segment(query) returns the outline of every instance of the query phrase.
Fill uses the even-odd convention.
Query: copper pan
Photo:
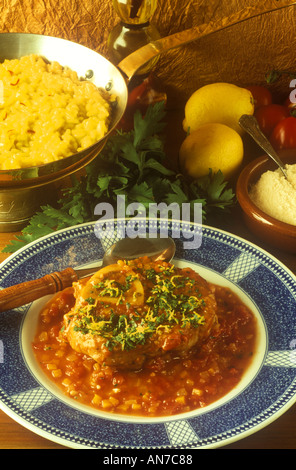
[[[28,33],[0,33],[0,62],[6,59],[12,59],[33,53],[41,55],[49,61],[58,61],[62,66],[67,66],[78,73],[80,78],[92,81],[96,85],[103,88],[116,95],[117,102],[113,112],[111,125],[109,131],[102,139],[83,151],[55,162],[36,167],[26,168],[20,170],[0,171],[0,188],[26,188],[39,186],[57,180],[82,168],[99,154],[109,136],[118,125],[126,109],[128,93],[127,85],[137,71],[158,55],[170,50],[252,18],[269,12],[290,6],[295,5],[296,1],[290,2],[279,0],[269,2],[269,8],[248,7],[232,15],[213,22],[209,22],[155,41],[148,44],[139,49],[124,59],[116,66],[96,52],[84,46],[64,39]]]

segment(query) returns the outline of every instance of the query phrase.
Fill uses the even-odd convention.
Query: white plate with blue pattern
[[[45,299],[41,299],[29,305],[2,313],[0,317],[0,407],[4,412],[26,428],[54,442],[71,448],[96,449],[195,449],[220,447],[250,435],[275,420],[296,402],[296,278],[283,264],[258,247],[240,238],[214,228],[177,222],[160,222],[143,220],[138,222],[144,231],[166,230],[168,235],[180,234],[175,240],[177,246],[175,260],[180,266],[189,265],[210,281],[231,287],[252,309],[258,320],[258,345],[252,364],[240,383],[231,393],[209,406],[192,412],[167,418],[134,418],[105,413],[80,405],[64,396],[54,384],[46,379],[35,361],[31,347],[37,315]],[[85,224],[56,232],[28,245],[5,260],[0,267],[0,286],[3,288],[68,267],[88,266],[96,260],[102,258],[108,237],[102,240],[94,233],[95,224]],[[201,245],[194,249],[184,249],[185,243],[195,234],[202,234]],[[126,228],[127,221],[121,220],[121,227]]]

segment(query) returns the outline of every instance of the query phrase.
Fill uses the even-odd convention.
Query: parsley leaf
[[[165,126],[165,106],[163,101],[149,106],[144,118],[138,110],[134,115],[134,129],[129,132],[118,131],[111,136],[98,157],[85,167],[85,173],[78,178],[71,176],[71,187],[64,189],[56,207],[48,205],[42,207],[31,219],[20,235],[16,236],[3,250],[3,252],[12,252],[37,239],[54,231],[78,224],[90,222],[95,220],[94,209],[99,202],[111,203],[116,209],[117,195],[125,195],[127,205],[134,202],[142,203],[146,207],[153,202],[157,204],[161,202],[182,204],[188,201],[194,208],[194,203],[201,202],[203,210],[203,221],[207,220],[212,215],[225,210],[234,204],[234,193],[228,188],[221,172],[215,174],[210,171],[209,175],[191,183],[182,175],[166,167],[164,163],[166,157],[162,133]]]

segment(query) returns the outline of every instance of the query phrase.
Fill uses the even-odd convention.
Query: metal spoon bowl
[[[118,241],[107,250],[103,258],[103,266],[115,263],[121,259],[129,260],[138,258],[143,256],[147,256],[154,261],[170,261],[174,256],[176,248],[174,241],[170,237],[162,238],[150,238],[137,238],[133,239],[129,238],[125,238]]]
[[[70,267],[62,271],[48,274],[38,279],[18,284],[4,289],[0,291],[0,312],[6,311],[29,303],[48,294],[53,294],[71,286],[75,282],[85,277],[90,276],[96,272],[100,267],[116,263],[118,260],[123,259],[129,260],[141,257],[146,256],[155,261],[171,261],[174,256],[176,247],[174,241],[169,237],[164,238],[140,238],[132,239],[126,238],[118,241],[107,250],[103,258],[103,262],[99,262],[90,268],[82,268],[74,269]]]

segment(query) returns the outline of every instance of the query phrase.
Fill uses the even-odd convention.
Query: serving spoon
[[[266,153],[278,166],[282,172],[285,178],[287,179],[287,175],[284,164],[273,147],[270,142],[263,133],[260,128],[257,119],[252,115],[242,115],[239,121],[240,126],[252,137],[255,141]]]
[[[129,260],[147,256],[154,261],[171,261],[174,256],[176,248],[175,244],[172,238],[168,237],[162,238],[138,238],[132,239],[128,238],[124,238],[118,241],[109,248],[105,253],[102,262],[95,263],[91,268],[80,268],[74,269],[70,267],[58,272],[53,272],[35,280],[28,281],[0,290],[0,312],[6,311],[27,304],[48,294],[54,294],[72,285],[72,283],[84,278],[92,275],[101,267],[115,263],[119,260]]]

